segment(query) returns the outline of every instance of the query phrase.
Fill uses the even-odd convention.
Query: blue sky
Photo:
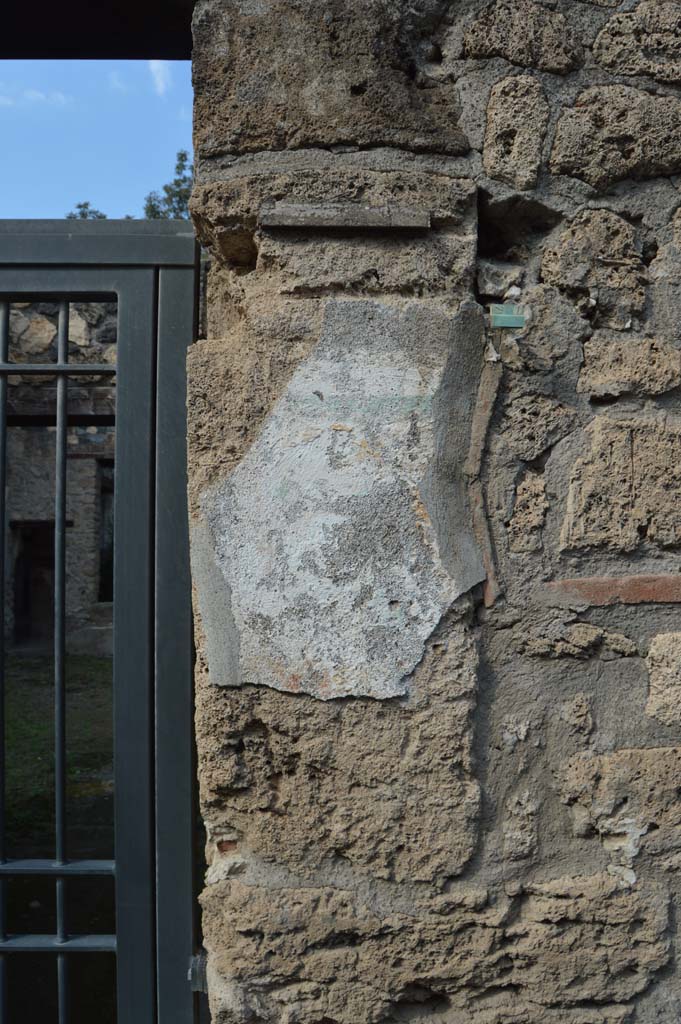
[[[192,100],[189,62],[161,61],[0,61],[0,134],[2,141],[0,167],[0,218],[61,218],[80,201],[88,201],[110,217],[141,216],[145,195],[173,178],[176,151],[191,148],[191,124]]]

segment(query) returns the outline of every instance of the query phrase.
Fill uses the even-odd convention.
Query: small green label
[[[521,328],[525,326],[526,322],[526,315],[524,306],[508,303],[506,304],[493,304],[490,306],[491,322],[491,328]]]

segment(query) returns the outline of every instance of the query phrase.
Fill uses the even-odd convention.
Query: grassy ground
[[[50,656],[15,652],[7,658],[6,741],[7,836],[10,856],[54,857],[54,766],[53,663]],[[67,854],[71,857],[113,857],[112,708],[111,660],[86,656],[67,657]],[[72,1002],[69,1024],[115,1024],[115,957],[86,954],[70,958]],[[9,1019],[34,1024],[56,1019],[55,959],[21,954],[9,963]],[[7,925],[13,933],[53,933],[56,925],[54,880],[42,877],[12,879],[7,892]],[[67,887],[67,927],[73,933],[107,933],[114,930],[114,887],[112,879],[71,880]]]
[[[7,796],[7,836],[11,855],[52,856],[54,840],[54,772],[53,665],[52,658],[35,654],[13,653],[8,657],[6,714],[7,718],[6,790]],[[112,856],[112,703],[111,660],[76,655],[67,657],[67,792],[69,851],[70,856]]]

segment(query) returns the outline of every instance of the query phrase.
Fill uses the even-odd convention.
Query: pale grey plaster
[[[472,304],[456,317],[420,302],[398,307],[370,301],[348,300],[328,304],[318,346],[298,367],[257,440],[234,472],[203,494],[202,514],[211,539],[195,542],[194,568],[212,681],[222,685],[260,684],[291,692],[309,692],[322,699],[356,695],[385,698],[407,693],[409,676],[423,656],[425,642],[457,597],[485,578],[482,562],[473,537],[462,471],[469,444],[470,422],[485,348],[481,309]],[[228,638],[240,636],[238,657]]]

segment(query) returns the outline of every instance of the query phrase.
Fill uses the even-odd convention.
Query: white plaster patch
[[[409,676],[423,656],[425,642],[455,599],[485,577],[473,535],[462,472],[484,347],[480,308],[467,308],[454,322],[442,312],[415,304],[403,310],[361,300],[329,303],[318,347],[297,369],[258,438],[232,474],[208,491],[201,500],[205,524],[194,535],[194,567],[212,681],[224,685],[258,684],[326,699],[355,695],[386,698],[406,693]]]

